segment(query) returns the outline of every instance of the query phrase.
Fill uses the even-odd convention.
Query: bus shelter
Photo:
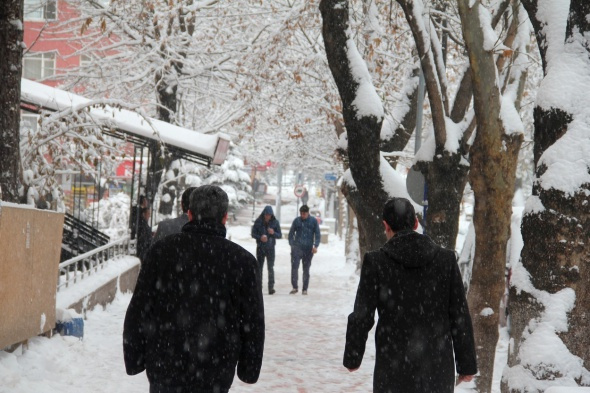
[[[94,124],[106,134],[132,144],[134,152],[132,168],[130,212],[134,210],[139,203],[139,198],[144,194],[151,202],[156,197],[158,184],[156,180],[157,160],[163,155],[171,159],[184,159],[204,166],[220,165],[224,162],[230,145],[230,138],[222,133],[207,134],[181,127],[142,115],[137,112],[102,104],[101,101],[91,100],[82,96],[26,79],[21,80],[21,110],[23,114],[39,114],[43,111],[59,112],[84,108]],[[93,226],[79,220],[81,205],[73,203],[72,211],[67,213],[64,226],[64,235],[62,260],[105,244],[110,240]],[[98,170],[97,186],[91,191],[97,194],[97,200],[102,195],[100,174]],[[84,188],[79,184],[71,188],[81,193]],[[74,201],[81,201],[82,195],[76,196],[74,191]],[[136,227],[137,222],[129,222],[130,228]],[[146,172],[146,179],[142,179],[142,172]],[[82,176],[77,176],[78,181],[82,183]],[[136,213],[128,216],[136,218]]]

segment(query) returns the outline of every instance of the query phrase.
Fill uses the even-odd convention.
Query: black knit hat
[[[193,220],[202,221],[212,221],[220,223],[228,211],[229,203],[228,195],[224,190],[217,186],[211,185],[204,185],[196,188],[190,195],[190,202],[189,209],[193,217]]]
[[[392,198],[387,201],[383,209],[383,218],[394,232],[406,229],[414,229],[416,218],[414,207],[408,199],[402,198]]]

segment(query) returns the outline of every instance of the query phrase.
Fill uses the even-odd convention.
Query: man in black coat
[[[197,188],[195,187],[188,187],[183,193],[181,199],[181,206],[183,214],[175,218],[164,220],[159,223],[154,238],[154,242],[162,239],[169,235],[181,232],[184,225],[189,221],[188,216],[188,212],[190,200],[190,196],[192,192]]]
[[[375,334],[376,354],[373,388],[374,393],[453,393],[455,382],[455,365],[460,381],[470,381],[477,372],[476,357],[472,326],[464,289],[455,253],[437,245],[427,236],[414,232],[418,224],[412,204],[405,198],[393,198],[386,203],[383,212],[384,225],[388,242],[379,250],[365,254],[353,312],[349,315],[343,364],[352,372],[360,367],[368,334],[374,323],[374,316],[376,308],[379,316]]]
[[[218,186],[202,186],[193,191],[190,198],[189,221],[180,233],[169,236],[153,245],[144,261],[124,322],[123,345],[126,370],[129,375],[136,375],[145,369],[150,383],[150,393],[228,392],[232,384],[237,365],[238,378],[247,383],[255,383],[258,379],[262,362],[265,332],[263,299],[258,264],[253,255],[238,245],[225,239],[228,204],[227,194]]]
[[[280,239],[282,235],[279,222],[274,215],[272,207],[267,205],[252,226],[251,233],[252,238],[256,239],[257,246],[256,253],[256,257],[258,261],[262,277],[263,268],[265,260],[267,258],[268,281],[268,286],[269,294],[272,295],[276,292],[274,288],[274,273],[275,249],[276,239]]]
[[[150,227],[149,222],[151,215],[151,207],[144,207],[139,210],[139,221],[137,229],[136,251],[136,255],[140,260],[143,263],[148,251],[152,244],[153,240],[153,235],[151,225]]]

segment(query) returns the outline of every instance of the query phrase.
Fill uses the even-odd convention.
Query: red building
[[[86,56],[76,54],[80,47],[73,32],[79,32],[81,27],[65,25],[70,20],[79,17],[79,12],[67,0],[24,0],[24,42],[26,46],[23,57],[23,78],[40,82],[53,87],[58,86],[63,79],[59,77],[68,71],[81,65],[85,60]],[[23,126],[37,129],[38,114],[23,112],[21,118]],[[124,180],[132,178],[128,167],[132,165],[132,160],[122,162],[117,174]],[[70,194],[75,187],[68,186],[63,188],[67,200],[71,199]],[[133,157],[133,145],[128,145],[125,152],[129,156]],[[98,3],[107,6],[109,0],[99,0]],[[77,92],[79,93],[84,89],[81,85]],[[94,186],[85,185],[85,189]],[[46,158],[51,161],[51,156]]]
[[[70,39],[74,36],[70,33],[59,32],[58,25],[79,15],[65,0],[24,0],[24,41],[26,45],[23,61],[23,78],[39,81],[54,87],[60,83],[55,79],[59,74],[63,74],[67,69],[79,66],[82,58],[74,54],[78,48]]]

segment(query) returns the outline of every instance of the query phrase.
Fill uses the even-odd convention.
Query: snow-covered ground
[[[312,263],[309,296],[291,295],[289,248],[286,240],[278,240],[275,270],[277,294],[273,295],[264,294],[266,319],[266,345],[261,375],[257,385],[247,385],[235,379],[231,392],[251,392],[296,393],[313,392],[337,393],[346,392],[371,392],[375,349],[371,333],[362,367],[357,372],[349,373],[342,365],[347,315],[351,312],[358,281],[354,266],[345,262],[343,241],[330,234],[330,243],[321,245]],[[104,308],[99,308],[87,313],[83,341],[73,337],[56,335],[51,338],[37,337],[29,340],[28,348],[19,348],[14,353],[0,352],[0,393],[97,393],[106,392],[146,393],[149,389],[145,373],[131,377],[126,375],[123,362],[122,347],[123,320],[131,295],[127,293],[119,293],[113,303]],[[250,237],[250,228],[247,224],[228,228],[228,237],[250,251],[255,252],[255,242]],[[461,384],[455,391],[463,393],[471,392],[471,384]],[[284,223],[290,223],[295,209],[283,213]],[[506,346],[499,345],[505,357]],[[558,393],[571,393],[575,391],[569,389]],[[266,287],[266,272],[263,278]]]
[[[286,240],[278,240],[275,270],[277,294],[271,296],[265,293],[265,307],[267,322],[265,353],[260,381],[254,385],[244,384],[235,379],[232,392],[355,392],[371,390],[374,348],[371,340],[363,367],[353,375],[341,366],[347,315],[351,311],[358,280],[354,266],[345,264],[343,242],[332,236],[330,243],[321,245],[312,265],[309,296],[291,295],[289,248]],[[147,392],[149,388],[145,373],[131,377],[125,374],[122,352],[122,332],[124,315],[132,295],[120,293],[112,304],[87,313],[84,329],[84,339],[57,335],[51,338],[37,337],[30,340],[27,349],[17,349],[14,353],[0,352],[0,392],[13,393]],[[251,239],[249,226],[229,227],[228,237],[251,251],[255,252],[255,242]]]

